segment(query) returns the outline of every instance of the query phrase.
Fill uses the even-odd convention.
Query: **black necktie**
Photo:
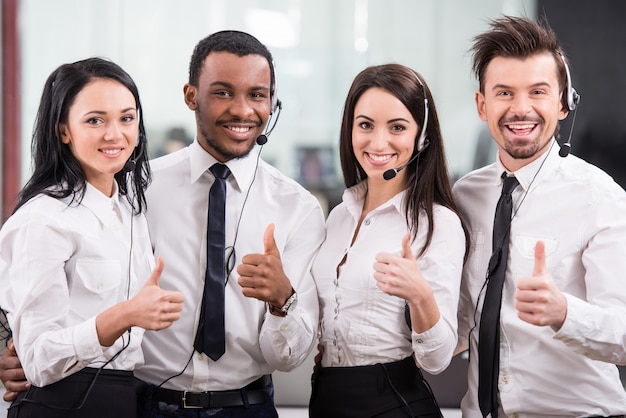
[[[518,184],[516,177],[507,177],[505,172],[502,176],[503,182],[502,193],[496,207],[493,232],[493,252],[489,263],[487,288],[484,300],[480,322],[478,350],[479,380],[478,390],[479,406],[484,418],[490,413],[492,418],[497,418],[498,410],[499,343],[500,333],[499,321],[503,286],[506,272],[509,249],[509,236],[512,211],[512,192]]]
[[[230,174],[230,170],[225,165],[216,163],[209,169],[215,175],[215,180],[209,191],[208,220],[207,233],[207,260],[204,290],[199,322],[194,347],[197,351],[205,353],[215,362],[225,353],[224,306],[225,269],[225,213],[226,179]]]

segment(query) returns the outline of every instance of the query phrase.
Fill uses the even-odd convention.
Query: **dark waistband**
[[[348,375],[357,378],[360,376],[371,376],[372,374],[387,373],[393,375],[415,374],[416,370],[421,373],[415,362],[414,357],[410,356],[402,360],[388,363],[379,363],[371,365],[342,367],[319,367],[317,371],[321,374],[334,376],[343,375]]]
[[[86,367],[75,374],[80,374],[92,376],[96,374],[100,376],[112,376],[126,378],[133,378],[133,371],[122,370],[110,369],[102,369]]]
[[[202,409],[219,408],[243,406],[247,404],[261,404],[267,402],[269,395],[267,388],[271,381],[271,375],[265,375],[240,389],[233,390],[196,392],[182,391],[167,389],[150,385],[145,390],[149,393],[151,388],[151,396],[153,402],[162,402],[189,409]],[[143,393],[139,393],[140,389],[138,391],[138,395],[147,396]]]

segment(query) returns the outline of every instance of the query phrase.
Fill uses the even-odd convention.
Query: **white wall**
[[[29,144],[32,125],[43,83],[50,72],[60,64],[95,55],[108,57],[124,67],[135,79],[140,89],[150,141],[156,147],[169,127],[182,125],[193,136],[195,119],[182,100],[182,86],[186,82],[188,61],[197,41],[215,31],[223,29],[240,29],[251,33],[268,45],[274,56],[277,70],[279,95],[284,105],[279,123],[263,153],[265,158],[293,177],[298,170],[293,151],[297,145],[337,145],[343,101],[353,77],[365,66],[393,61],[411,66],[422,74],[434,93],[452,170],[458,174],[469,170],[475,140],[482,122],[476,117],[473,99],[475,83],[471,75],[468,51],[472,36],[486,27],[485,19],[505,13],[534,15],[534,0],[484,0],[480,2],[460,0],[186,0],[180,3],[169,0],[22,0],[20,10],[22,52],[23,178],[27,177],[30,167]],[[356,51],[354,41],[362,38],[368,42],[368,50]]]

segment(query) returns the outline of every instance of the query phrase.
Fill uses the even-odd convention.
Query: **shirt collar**
[[[548,150],[538,158],[513,173],[524,190],[527,191],[533,183],[537,184],[544,178],[552,173],[559,164],[562,157],[558,156],[559,146],[553,138]],[[502,164],[498,156],[497,163],[497,167],[495,183],[499,186],[502,184],[501,174],[506,171],[508,175],[510,174]]]
[[[367,180],[364,180],[359,183],[345,190],[343,194],[343,199],[349,212],[356,218],[360,218],[363,208],[363,204],[367,190]],[[390,207],[395,208],[399,213],[403,213],[403,204],[406,191],[402,191],[374,210],[372,213],[378,212]]]
[[[253,148],[249,154],[243,157],[230,160],[224,164],[231,170],[231,177],[234,181],[234,185],[240,190],[245,190],[251,183],[255,173],[257,164],[256,160],[258,155]],[[190,170],[190,183],[196,182],[204,173],[208,171],[211,166],[218,162],[212,155],[202,148],[196,138],[189,148]]]
[[[81,202],[81,204],[91,211],[103,224],[107,224],[110,222],[112,210],[118,221],[122,221],[121,209],[119,200],[120,198],[117,182],[113,181],[113,192],[111,198],[105,195],[92,185],[86,181],[85,193]]]

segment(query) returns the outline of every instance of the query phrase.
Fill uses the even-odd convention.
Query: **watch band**
[[[292,287],[292,293],[283,306],[280,308],[268,303],[270,313],[275,314],[273,315],[284,317],[289,313],[290,308],[294,303],[297,299],[297,294]]]

